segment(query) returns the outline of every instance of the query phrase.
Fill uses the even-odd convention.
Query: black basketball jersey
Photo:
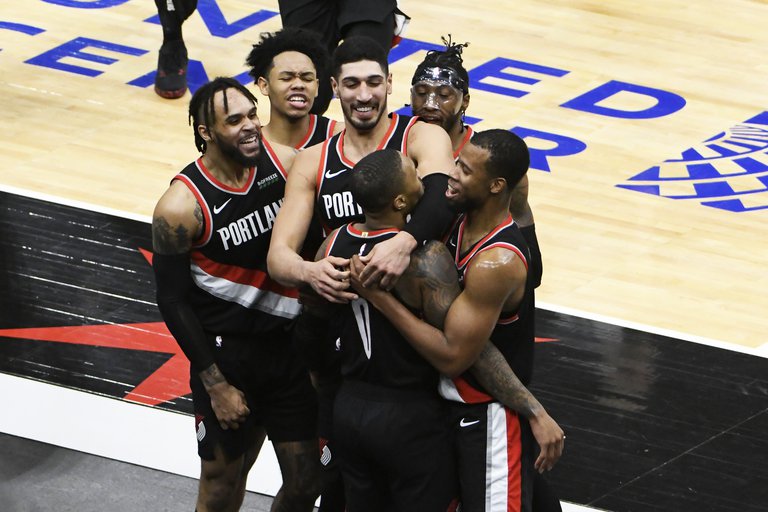
[[[333,132],[337,122],[324,116],[319,116],[315,114],[309,114],[309,127],[304,137],[295,147],[295,149],[303,149],[325,141],[333,135]]]
[[[247,182],[242,188],[236,189],[220,182],[206,169],[201,158],[190,164],[173,179],[184,183],[193,193],[202,209],[204,224],[202,235],[194,242],[191,254],[191,274],[196,285],[191,300],[205,330],[212,333],[234,333],[263,332],[290,322],[300,311],[297,289],[283,287],[267,275],[266,259],[273,225],[284,196],[286,172],[267,141],[262,140],[262,151],[256,166],[250,169]]]
[[[438,381],[438,372],[423,358],[416,351],[378,310],[360,297],[343,307],[343,316],[340,320],[340,350],[342,375],[345,379],[365,382],[391,388],[415,390],[424,390],[436,393]],[[394,236],[399,232],[396,228],[372,232],[360,232],[351,223],[335,231],[329,240],[325,255],[330,255],[347,258],[355,254],[368,254],[373,246]]]
[[[326,234],[348,222],[361,222],[364,218],[362,210],[354,199],[350,190],[351,170],[356,163],[346,158],[343,151],[346,129],[330,138],[324,143],[316,176],[316,214],[325,229]],[[418,121],[418,117],[403,116],[396,113],[389,113],[390,125],[388,131],[379,143],[376,149],[392,148],[407,154],[407,140],[410,129]]]
[[[502,311],[490,339],[503,354],[516,375],[523,384],[528,384],[532,376],[534,344],[534,321],[533,282],[531,273],[527,274],[524,297],[516,311]],[[448,238],[446,245],[453,256],[459,273],[460,286],[464,287],[467,273],[473,258],[482,252],[494,248],[502,248],[512,251],[519,256],[528,270],[529,250],[522,234],[510,215],[506,219],[464,253],[459,255],[466,220],[466,216],[461,216]],[[462,375],[453,379],[441,377],[440,392],[444,398],[467,403],[479,403],[495,401],[468,371]]]

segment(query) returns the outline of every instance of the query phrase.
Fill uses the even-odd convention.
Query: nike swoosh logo
[[[232,199],[233,198],[229,198],[229,199],[219,206],[214,205],[213,212],[215,214],[217,214],[221,212],[227,205]]]
[[[462,418],[460,421],[459,426],[462,427],[467,427],[476,424],[480,422],[480,420],[468,421],[467,422],[465,418]]]
[[[349,170],[345,168],[340,170],[339,171],[333,172],[329,169],[327,170],[325,174],[325,178],[330,179]]]

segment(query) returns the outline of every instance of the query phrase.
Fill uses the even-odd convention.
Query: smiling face
[[[233,88],[229,88],[214,95],[215,122],[209,131],[202,125],[198,128],[202,130],[201,134],[210,138],[209,146],[215,146],[222,155],[245,167],[252,167],[257,163],[261,150],[261,126],[257,114],[256,105],[239,91]],[[227,109],[224,105],[224,97],[226,93]]]
[[[307,116],[318,93],[319,82],[314,64],[307,55],[294,51],[286,51],[275,56],[266,79],[262,76],[258,80],[258,85],[262,93],[269,97],[272,111],[290,118],[301,118]]]
[[[485,164],[489,157],[489,151],[473,144],[469,141],[462,150],[455,166],[450,174],[446,194],[449,204],[454,211],[463,212],[475,210],[482,204],[490,193],[492,178],[486,171]]]
[[[387,112],[387,95],[392,93],[392,76],[386,74],[376,61],[363,60],[342,65],[338,77],[332,78],[332,84],[335,94],[339,97],[346,124],[362,132],[369,131],[375,128],[381,119]]]

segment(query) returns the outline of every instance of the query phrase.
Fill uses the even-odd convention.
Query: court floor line
[[[0,410],[14,413],[0,415],[0,432],[111,459],[194,478],[199,477],[199,460],[197,456],[193,420],[190,416],[62,387],[30,379],[0,373]],[[280,485],[279,467],[268,439],[248,479],[247,490],[274,497]],[[599,510],[589,507],[563,502],[563,512],[590,512]]]

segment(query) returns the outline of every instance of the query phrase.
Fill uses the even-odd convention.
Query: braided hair
[[[461,43],[452,42],[450,33],[447,38],[443,37],[441,38],[446,47],[443,51],[435,50],[428,51],[423,61],[416,68],[412,81],[412,85],[419,81],[422,76],[431,68],[435,68],[448,69],[453,71],[463,83],[458,87],[464,94],[468,93],[469,76],[467,71],[463,66],[462,52],[465,47],[469,46],[469,42]]]
[[[189,123],[193,128],[195,140],[195,145],[202,154],[205,154],[207,147],[206,142],[198,132],[197,127],[202,124],[209,129],[215,122],[214,96],[218,91],[225,91],[223,98],[224,104],[224,111],[228,113],[228,106],[226,90],[232,88],[236,89],[256,105],[258,102],[252,92],[239,82],[233,78],[227,77],[216,77],[216,78],[197,89],[191,98],[188,111],[188,115]]]

